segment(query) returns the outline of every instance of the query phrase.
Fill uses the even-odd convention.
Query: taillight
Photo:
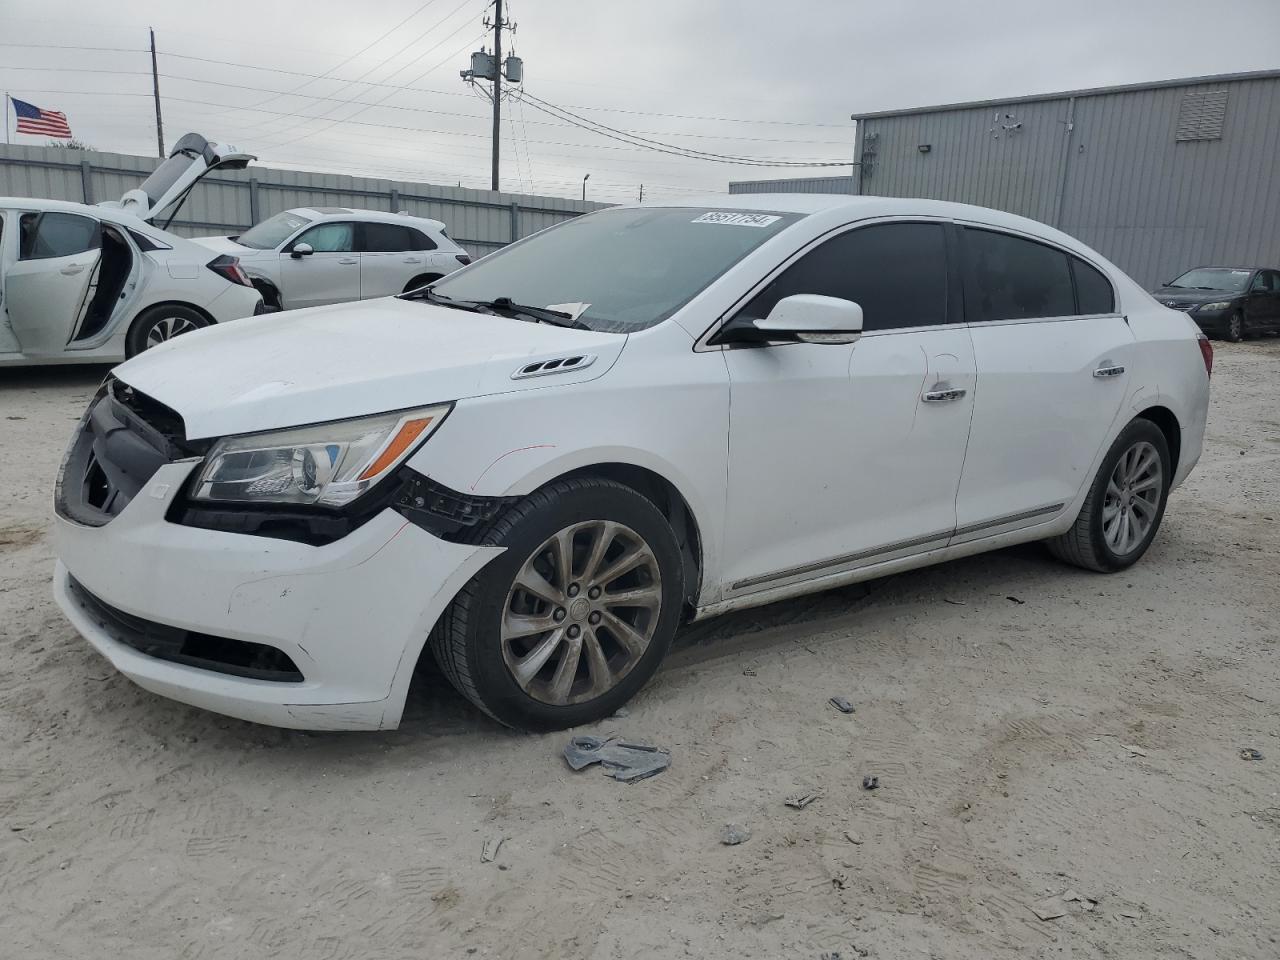
[[[464,254],[460,254],[455,257],[458,262],[463,265],[469,265],[472,261],[469,255]]]
[[[221,255],[207,264],[208,268],[230,282],[249,287],[253,286],[251,280],[239,264],[238,258],[228,255]]]
[[[1211,377],[1212,373],[1214,357],[1212,345],[1207,336],[1202,333],[1198,335],[1198,343],[1206,371],[1207,376]]]

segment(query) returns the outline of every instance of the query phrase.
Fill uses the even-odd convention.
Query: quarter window
[[[300,243],[308,243],[315,252],[355,252],[353,224],[345,222],[319,224],[305,232],[290,246],[295,247]]]
[[[966,316],[970,322],[1073,316],[1076,312],[1074,294],[1068,255],[1049,246],[998,232],[969,228],[964,228],[966,275],[965,280]]]
[[[1109,280],[1097,269],[1077,258],[1070,257],[1074,277],[1077,301],[1077,313],[1081,315],[1103,314],[1112,313],[1115,309],[1113,289]]]
[[[778,301],[794,294],[818,294],[854,301],[862,307],[865,331],[943,324],[947,321],[947,266],[944,227],[936,223],[890,223],[857,228],[826,241],[787,268],[747,305],[741,313],[750,318],[764,318]]]
[[[55,258],[74,255],[98,248],[101,244],[99,223],[92,218],[66,213],[50,212],[42,214],[29,213],[23,214],[20,220],[20,259],[25,260]]]
[[[413,245],[410,249],[417,251],[431,251],[437,249],[437,244],[426,234],[421,231],[411,228],[407,228],[412,238]]]

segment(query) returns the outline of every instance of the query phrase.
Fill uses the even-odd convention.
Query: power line
[[[536,109],[602,136],[638,147],[689,158],[736,165],[782,167],[823,167],[850,166],[852,161],[799,161],[776,158],[754,158],[717,154],[667,143],[632,134],[580,117],[539,98],[521,89],[520,96]]]

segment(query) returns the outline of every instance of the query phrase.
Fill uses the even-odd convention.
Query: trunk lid
[[[137,188],[127,191],[119,201],[104,204],[122,209],[147,222],[166,227],[174,218],[192,189],[205,175],[216,169],[242,169],[257,158],[232,146],[209,141],[198,133],[188,133],[177,141],[169,155]],[[157,222],[163,217],[164,224]]]

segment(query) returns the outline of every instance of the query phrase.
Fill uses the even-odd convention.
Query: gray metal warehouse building
[[[861,162],[852,176],[730,184],[730,193],[789,192],[831,192],[944,199],[998,208],[1057,226],[1099,250],[1149,288],[1194,265],[1280,265],[1280,74],[1279,70],[1196,78],[857,115],[855,155]]]

